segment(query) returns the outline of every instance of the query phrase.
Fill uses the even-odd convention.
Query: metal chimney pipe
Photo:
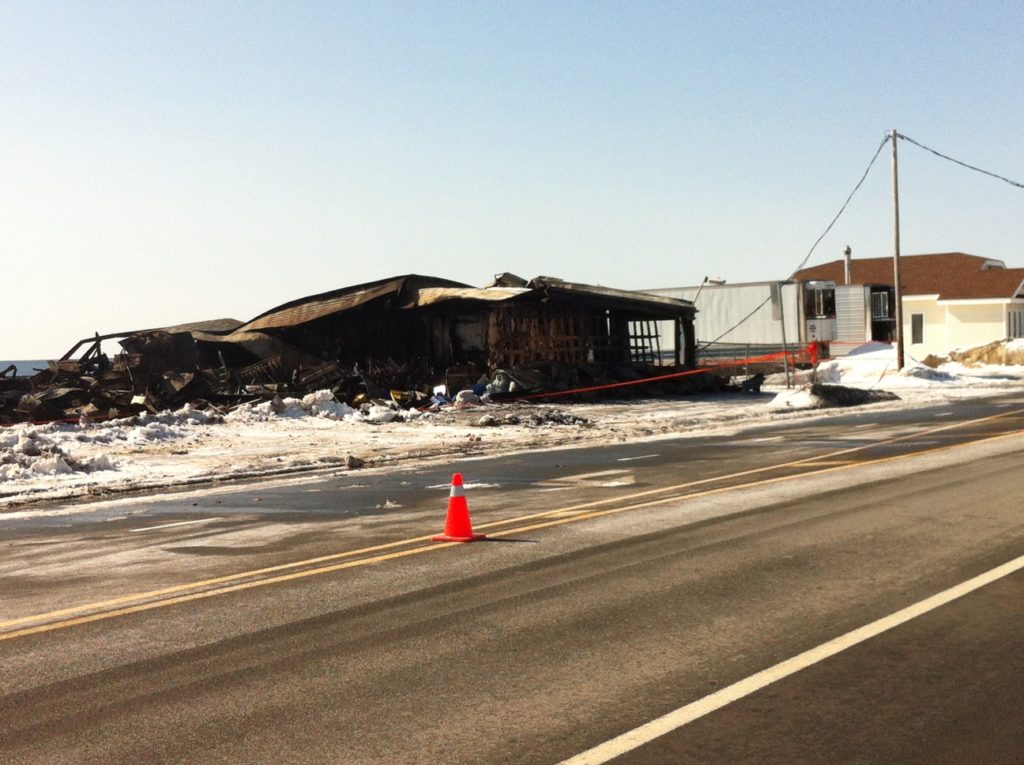
[[[852,261],[851,263],[852,249],[848,244],[843,251],[845,261],[844,266],[844,276],[846,285],[851,285],[851,271]]]

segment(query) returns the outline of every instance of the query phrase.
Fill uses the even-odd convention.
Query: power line
[[[1024,184],[986,170],[982,169],[941,153],[931,148],[924,145],[905,135],[897,133],[899,138],[917,146],[939,157],[947,160],[964,167],[1005,182],[1013,186],[1024,189]]]
[[[838,212],[823,232],[814,243],[807,254],[798,266],[789,277],[790,279],[805,266],[818,245],[831,230],[839,219],[856,193],[861,187],[882,150],[892,137],[887,134],[881,142],[859,181],[857,183]]]
[[[880,143],[859,181],[858,181],[837,213],[820,236],[815,241],[801,262],[788,278],[790,279],[804,267],[819,244],[831,230],[845,211],[851,200],[863,184],[882,150],[892,137],[887,134]],[[706,348],[717,342],[750,319],[755,314],[771,301],[770,295],[738,322],[714,339],[706,342],[702,347]]]
[[[806,255],[790,276],[790,280],[804,267],[820,243],[831,230],[845,211],[853,197],[861,187],[882,150],[892,138],[891,134],[886,134],[869,163],[863,174],[835,216],[823,232],[815,241]],[[941,158],[964,167],[1005,182],[1018,188],[1024,189],[1024,184],[998,174],[977,167],[939,152],[903,134],[895,133],[898,138],[905,140]],[[720,340],[746,322],[772,300],[769,296],[738,322],[714,339],[704,343],[701,348],[706,348]]]

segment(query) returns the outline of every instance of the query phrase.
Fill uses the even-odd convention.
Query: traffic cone
[[[432,537],[432,541],[453,542],[470,542],[485,539],[486,535],[473,533],[471,521],[463,484],[463,476],[459,473],[453,474],[446,523],[443,534]]]

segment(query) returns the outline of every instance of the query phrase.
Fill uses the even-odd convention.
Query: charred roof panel
[[[160,328],[160,330],[171,333],[182,332],[202,332],[220,334],[224,334],[232,332],[242,326],[244,322],[234,319],[226,318],[224,319],[208,320]]]
[[[422,307],[456,300],[467,301],[496,302],[509,300],[531,290],[523,288],[510,288],[488,287],[486,288],[422,288],[418,290],[414,300],[414,305]]]
[[[534,291],[543,293],[545,296],[563,299],[567,298],[652,317],[671,318],[682,316],[693,316],[695,312],[692,302],[686,300],[600,286],[569,282],[555,278],[542,276],[532,280],[529,285]]]
[[[425,287],[440,287],[469,288],[470,285],[439,278],[414,275],[407,275],[354,286],[295,300],[261,314],[240,328],[244,331],[292,327],[313,321],[336,313],[353,309],[387,296],[395,296],[404,300],[410,292]]]
[[[338,313],[352,310],[387,297],[396,298],[396,308],[404,309],[431,306],[453,301],[490,303],[521,299],[525,300],[554,298],[615,308],[646,316],[669,318],[694,314],[692,304],[688,301],[636,292],[570,282],[550,277],[538,277],[523,287],[508,286],[479,288],[445,279],[416,275],[406,275],[336,290],[292,301],[264,313],[236,329],[236,333],[295,327]]]

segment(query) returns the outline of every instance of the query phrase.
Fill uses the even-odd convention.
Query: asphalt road
[[[0,522],[0,761],[7,763],[250,762],[557,763],[709,696],[1024,556],[1024,503],[1019,492],[1024,396],[900,413],[849,412],[821,421],[755,428],[734,437],[667,440],[424,466],[409,471],[330,476],[64,508],[33,518]],[[1017,570],[635,746],[599,751],[592,760],[637,763],[685,762],[1016,763],[1024,762],[1024,574]],[[455,468],[466,474],[474,523],[491,538],[473,545],[440,545],[427,541],[444,523],[445,486]]]

